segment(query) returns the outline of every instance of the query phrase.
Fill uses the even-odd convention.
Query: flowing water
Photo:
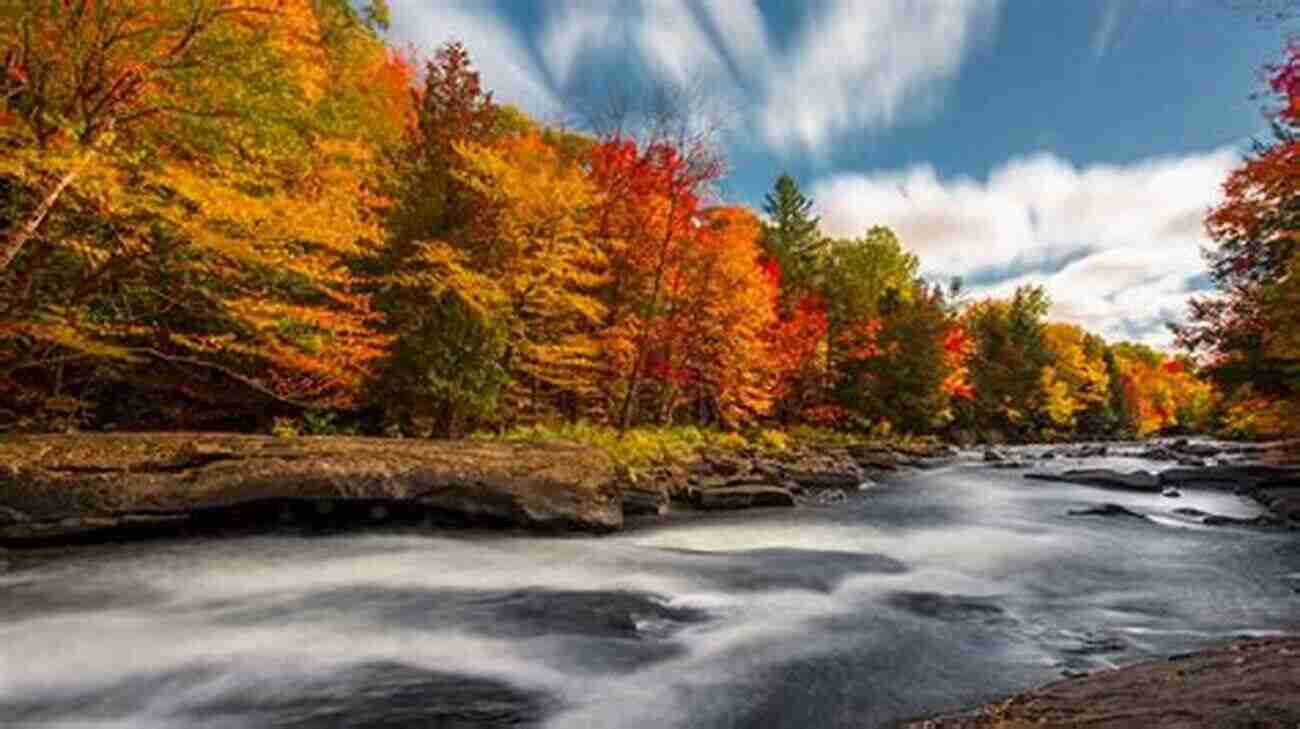
[[[965,463],[899,478],[835,506],[689,517],[604,538],[541,538],[449,532],[421,535],[276,536],[138,544],[89,550],[43,566],[0,575],[0,727],[336,728],[341,727],[869,727],[970,705],[1063,676],[1192,649],[1229,637],[1300,631],[1300,540],[1288,532],[1203,526],[1171,514],[1179,505],[1246,518],[1260,513],[1252,503],[1228,493],[1192,490],[1177,499],[1023,480],[1020,473]],[[1068,511],[1104,502],[1118,503],[1154,518],[1067,516]],[[1143,465],[1113,460],[1088,465]]]

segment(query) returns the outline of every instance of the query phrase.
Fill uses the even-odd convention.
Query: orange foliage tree
[[[375,143],[393,128],[373,109],[386,104],[356,68],[386,57],[386,51],[348,3],[202,0],[184,5],[130,0],[105,2],[7,4],[0,12],[0,47],[7,55],[0,135],[8,153],[0,158],[0,223],[6,230],[0,284],[0,385],[18,397],[67,399],[124,383],[248,412],[248,393],[291,407],[353,404],[370,363],[384,348],[370,304],[349,273],[349,262],[380,236],[371,209],[379,204],[366,182],[376,160]]]

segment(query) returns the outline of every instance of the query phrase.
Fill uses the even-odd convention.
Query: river
[[[0,576],[0,725],[17,728],[94,727],[234,729],[344,727],[870,727],[981,702],[1074,673],[1190,650],[1230,637],[1300,631],[1300,540],[1285,531],[1203,526],[1171,513],[1178,506],[1246,518],[1260,513],[1253,503],[1224,492],[1185,490],[1181,499],[1024,480],[1022,474],[969,461],[899,477],[836,506],[686,516],[608,537],[539,538],[460,532],[182,540],[96,548]],[[1106,502],[1120,504],[1152,518],[1067,515],[1070,510]],[[1088,465],[1150,468],[1157,464],[1103,458]]]

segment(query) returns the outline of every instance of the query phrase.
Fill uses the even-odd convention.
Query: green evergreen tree
[[[804,195],[793,178],[784,173],[777,178],[771,191],[766,195],[763,208],[771,220],[764,225],[763,242],[765,250],[777,260],[782,272],[782,296],[789,301],[814,284],[815,277],[828,245],[819,228],[820,218],[812,214],[813,201]]]

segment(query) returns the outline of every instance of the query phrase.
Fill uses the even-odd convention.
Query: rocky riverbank
[[[1169,498],[1178,498],[1185,488],[1206,488],[1226,490],[1254,499],[1272,513],[1255,520],[1238,520],[1217,515],[1193,513],[1191,509],[1181,510],[1185,516],[1199,517],[1208,525],[1276,526],[1300,527],[1300,444],[1293,441],[1262,444],[1219,444],[1181,440],[1146,444],[1090,445],[1044,451],[1027,460],[1017,460],[995,452],[986,452],[985,459],[997,465],[1010,464],[1017,468],[1033,469],[1025,474],[1026,479],[1072,483],[1113,490],[1158,493]],[[1107,468],[1053,468],[1058,461],[1103,458],[1134,458],[1157,462],[1173,462],[1172,466],[1156,471],[1141,469],[1126,471]]]
[[[687,462],[636,471],[620,467],[598,449],[565,442],[428,441],[340,437],[298,438],[174,433],[13,436],[0,442],[0,548],[37,547],[219,530],[297,527],[323,529],[388,525],[506,527],[536,531],[605,533],[622,528],[625,516],[650,517],[666,514],[672,503],[683,509],[730,509],[834,502],[887,473],[953,454],[945,446],[793,446],[771,455],[752,450],[704,450]]]
[[[17,436],[0,441],[0,547],[38,546],[217,528],[261,528],[269,525],[301,523],[324,527],[389,522],[520,527],[543,531],[609,532],[623,526],[617,471],[611,460],[599,451],[567,443],[525,444],[472,441],[448,442],[336,437],[283,439],[261,436],[177,434]]]
[[[1292,729],[1300,725],[1300,638],[1289,637],[1259,640],[1243,640],[1212,649],[1134,665],[1050,684],[964,714],[909,723],[906,729],[1062,729],[1082,727],[1093,729],[1169,729],[1191,727],[1236,727],[1258,729]]]

